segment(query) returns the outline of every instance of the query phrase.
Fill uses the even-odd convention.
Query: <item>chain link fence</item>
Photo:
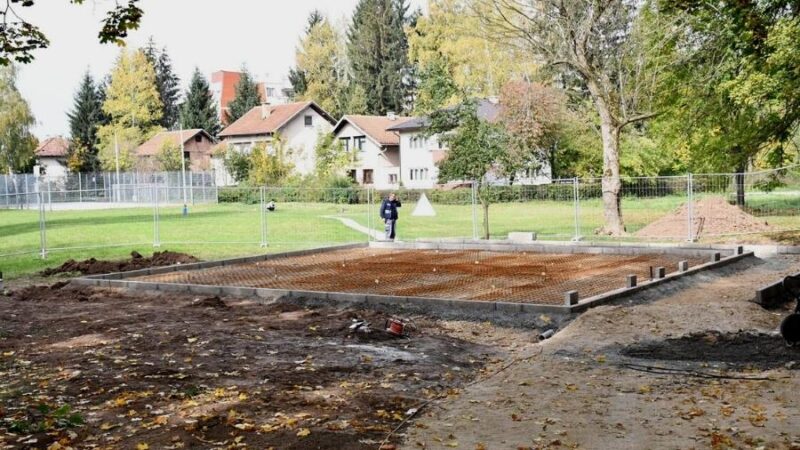
[[[153,203],[153,185],[163,188],[161,202],[170,203],[216,203],[218,190],[213,172],[167,172],[149,173],[127,172],[119,173],[109,172],[68,174],[63,176],[43,176],[37,177],[31,174],[5,175],[0,176],[0,208],[37,208],[40,200],[38,193],[42,193],[41,202],[45,203],[48,210],[73,210],[114,207],[128,207]]]
[[[201,173],[188,174],[170,173],[144,175],[126,174],[117,179],[109,174],[77,175],[60,182],[41,180],[33,184],[29,177],[5,177],[0,186],[13,186],[0,194],[0,257],[24,254],[42,255],[79,249],[126,247],[135,249],[186,246],[216,249],[205,254],[229,256],[231,247],[242,253],[289,250],[385,239],[383,221],[379,218],[380,203],[390,192],[355,186],[340,188],[295,187],[216,187],[212,175]],[[610,240],[674,242],[689,241],[715,242],[733,237],[740,241],[779,239],[785,233],[800,231],[800,166],[742,174],[705,174],[668,177],[622,178],[620,201],[625,233],[613,236],[603,234],[605,219],[602,179],[565,179],[538,186],[481,186],[471,183],[430,190],[399,189],[395,192],[402,205],[397,226],[397,240],[438,239],[478,239],[487,237],[501,240],[513,232],[532,232],[541,240]],[[68,189],[76,184],[85,189]]]

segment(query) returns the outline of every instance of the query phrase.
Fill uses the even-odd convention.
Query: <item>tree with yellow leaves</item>
[[[130,169],[134,164],[134,149],[160,129],[157,124],[162,114],[162,106],[156,84],[155,71],[142,50],[129,51],[123,48],[111,73],[111,81],[106,91],[106,99],[103,105],[103,110],[110,118],[110,123],[99,128],[99,155],[102,167],[106,170],[114,170],[117,164],[116,147],[119,146],[119,166],[121,170]]]
[[[409,42],[409,60],[416,62],[419,79],[419,86],[416,98],[415,113],[427,114],[439,108],[457,104],[465,93],[469,97],[499,96],[501,87],[511,80],[530,79],[536,71],[536,65],[525,58],[513,47],[488,40],[480,16],[481,3],[462,0],[430,0],[428,14],[417,19],[415,26],[406,28]]]

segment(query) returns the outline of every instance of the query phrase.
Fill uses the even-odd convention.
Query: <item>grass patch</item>
[[[155,250],[168,250],[188,253],[202,259],[216,259],[270,252],[277,252],[347,243],[366,242],[366,235],[345,226],[337,218],[349,218],[359,224],[381,230],[383,225],[378,216],[379,206],[320,203],[279,203],[277,212],[266,213],[267,248],[261,248],[262,229],[259,205],[225,203],[191,206],[187,217],[182,216],[182,206],[160,206],[158,233],[161,246],[155,247],[154,209],[146,208],[46,212],[47,261],[39,258],[40,239],[38,211],[0,210],[0,255],[4,255],[0,269],[11,279],[60,264],[69,259],[124,259],[134,250],[148,256]],[[503,238],[512,231],[535,231],[541,239],[567,240],[574,237],[576,208],[572,201],[538,200],[491,204],[490,208],[491,238]],[[398,238],[402,240],[425,238],[467,238],[473,235],[473,210],[471,204],[444,204],[433,202],[436,217],[412,217],[415,202],[408,201],[403,207],[398,225]],[[797,229],[800,212],[800,199],[788,191],[772,194],[753,194],[748,196],[748,208],[779,231]],[[622,207],[629,240],[636,239],[631,234],[683,205],[686,200],[682,195],[652,198],[623,198]],[[594,240],[603,240],[594,232],[605,223],[601,199],[582,200],[578,206],[581,235]],[[478,220],[478,234],[482,236],[482,211],[479,205],[475,212]],[[683,239],[683,236],[664,236],[665,240]]]

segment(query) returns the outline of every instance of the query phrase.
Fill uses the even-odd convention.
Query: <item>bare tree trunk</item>
[[[745,179],[744,168],[740,167],[735,175],[736,195],[736,205],[741,208],[745,206]]]
[[[617,236],[623,234],[625,230],[622,214],[621,205],[621,187],[619,153],[619,139],[620,129],[615,125],[604,121],[601,125],[601,129],[603,149],[603,158],[604,162],[602,183],[603,201],[605,222],[602,232],[606,234]]]
[[[483,211],[484,217],[483,216],[484,240],[490,240],[489,219],[489,202],[485,200],[482,200]]]
[[[587,86],[594,101],[595,106],[601,121],[601,134],[604,160],[602,186],[605,223],[600,233],[616,236],[622,235],[625,231],[622,215],[620,194],[621,188],[619,153],[619,143],[621,127],[618,119],[613,115],[606,93],[608,89],[603,89],[598,80],[587,77]]]

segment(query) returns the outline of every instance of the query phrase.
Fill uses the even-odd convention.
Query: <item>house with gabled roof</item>
[[[283,143],[290,151],[290,156],[296,172],[301,175],[314,173],[316,160],[315,149],[319,136],[323,133],[330,133],[336,122],[330,115],[314,102],[309,101],[275,105],[265,104],[255,107],[223,130],[219,136],[226,146],[248,154],[257,143],[266,143],[268,152],[276,136],[280,136]]]
[[[411,189],[432,189],[438,185],[439,165],[447,156],[447,147],[438,135],[429,133],[427,129],[431,121],[429,117],[417,117],[389,127],[386,131],[398,134],[399,144],[399,151],[402,169],[400,179],[402,186]],[[546,184],[551,182],[551,169],[548,161],[543,161],[538,166],[518,172],[513,180],[515,184],[526,185]],[[495,98],[478,101],[476,114],[479,119],[487,122],[494,123],[498,121],[503,107]],[[511,180],[492,171],[487,176],[487,180],[490,184],[503,185],[511,184]]]
[[[61,177],[67,174],[68,170],[67,161],[70,142],[66,138],[59,136],[44,139],[35,150],[34,154],[42,175],[46,175],[50,177]]]
[[[166,147],[180,147],[183,142],[184,159],[188,162],[186,169],[192,171],[205,171],[210,169],[212,165],[212,151],[216,143],[215,139],[203,129],[191,129],[187,130],[167,131],[160,132],[138,147],[135,151],[137,159],[137,168],[144,170],[160,170],[155,157]]]
[[[382,190],[397,189],[400,185],[401,163],[399,150],[400,140],[399,136],[396,132],[388,131],[389,128],[407,121],[411,118],[397,116],[391,113],[385,116],[346,115],[334,127],[334,135],[352,155],[353,164],[347,168],[350,177],[359,184]]]

